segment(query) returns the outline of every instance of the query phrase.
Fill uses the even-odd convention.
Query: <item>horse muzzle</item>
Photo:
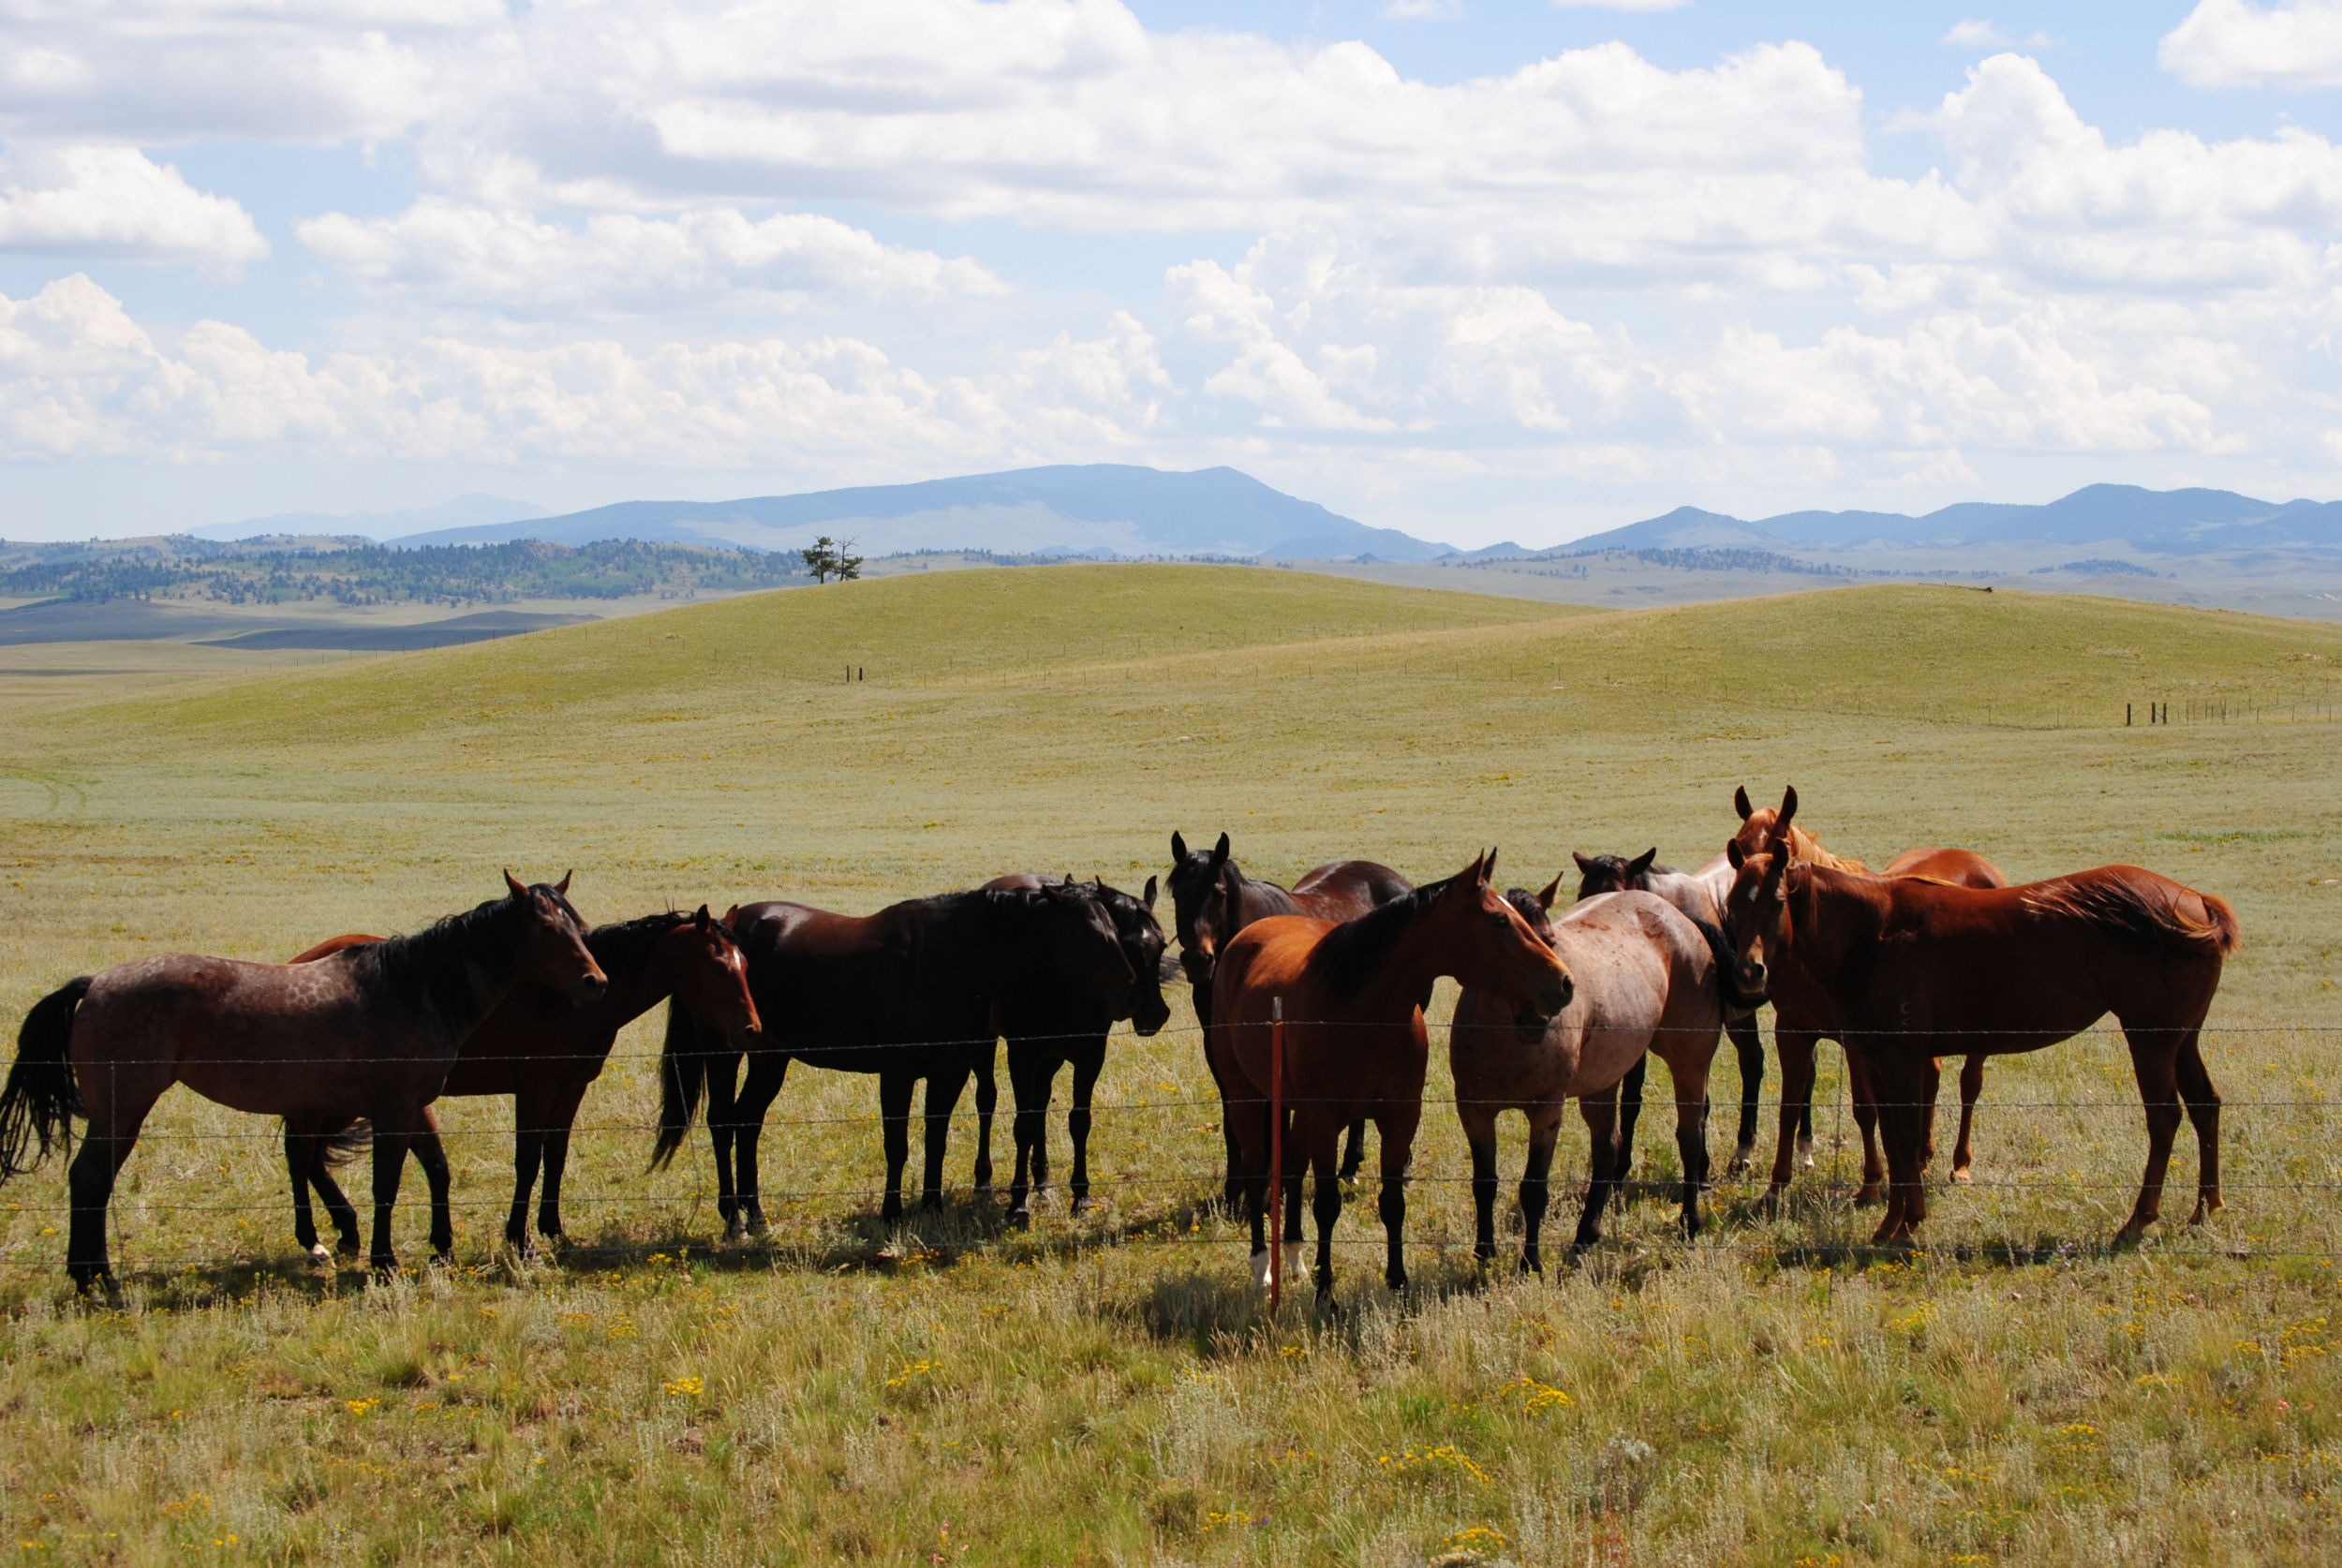
[[[573,1006],[581,1008],[593,1006],[600,1002],[610,990],[610,983],[605,975],[598,969],[577,980],[571,988],[571,998]]]
[[[1141,1038],[1153,1037],[1168,1023],[1171,1009],[1159,993],[1137,998],[1131,1015],[1134,1033]]]

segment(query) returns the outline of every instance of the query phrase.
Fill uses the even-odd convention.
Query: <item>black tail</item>
[[[0,1182],[36,1167],[50,1154],[52,1144],[63,1144],[69,1150],[72,1134],[71,1117],[85,1114],[75,1082],[69,1055],[74,1013],[91,986],[92,977],[79,977],[40,1000],[29,1012],[20,1030],[18,1053],[0,1095]],[[27,1157],[27,1145],[37,1140],[38,1151]]]
[[[681,1145],[696,1113],[705,1076],[706,1061],[698,1048],[696,1023],[678,999],[670,998],[661,1062],[662,1098],[660,1130],[649,1163],[652,1170],[665,1167]]]
[[[318,1153],[322,1166],[329,1170],[344,1168],[371,1147],[373,1136],[370,1121],[361,1117],[340,1132],[326,1135],[322,1140]],[[280,1128],[287,1128],[286,1120],[280,1117]]]
[[[1687,916],[1699,930],[1710,945],[1713,956],[1717,982],[1722,998],[1727,1006],[1737,1011],[1752,1012],[1767,1003],[1770,996],[1763,988],[1750,994],[1740,984],[1743,967],[1729,939],[1720,928],[1696,917]]]

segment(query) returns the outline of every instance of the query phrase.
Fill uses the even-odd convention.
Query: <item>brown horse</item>
[[[1560,878],[1537,894],[1513,889],[1505,897],[1537,935],[1550,945],[1576,983],[1569,1005],[1548,1021],[1523,1028],[1503,998],[1468,987],[1459,1000],[1450,1033],[1450,1058],[1459,1113],[1471,1152],[1476,1224],[1475,1257],[1485,1265],[1494,1259],[1493,1206],[1498,1185],[1495,1120],[1504,1110],[1519,1110],[1530,1122],[1530,1145],[1519,1198],[1524,1223],[1523,1269],[1541,1272],[1540,1237],[1554,1145],[1568,1100],[1576,1097],[1592,1137],[1592,1176],[1575,1243],[1580,1249],[1599,1241],[1599,1216],[1623,1171],[1617,1113],[1622,1081],[1650,1054],[1667,1062],[1675,1093],[1683,1227],[1688,1236],[1699,1231],[1698,1197],[1706,1169],[1707,1076],[1727,1013],[1762,1000],[1762,970],[1719,958],[1718,943],[1668,900],[1631,890],[1579,900],[1557,921],[1549,917]]]
[[[698,1019],[743,1045],[761,1029],[740,953],[728,928],[703,907],[694,914],[665,912],[589,930],[585,941],[611,984],[598,1003],[573,1008],[560,993],[531,984],[518,987],[465,1040],[441,1092],[441,1096],[514,1096],[514,1192],[504,1235],[515,1248],[528,1249],[527,1209],[541,1161],[543,1186],[537,1230],[549,1239],[562,1236],[559,1198],[571,1131],[586,1090],[599,1077],[619,1030],[671,995]],[[318,1238],[307,1192],[313,1185],[337,1228],[345,1253],[358,1250],[356,1213],[329,1173],[333,1156],[354,1144],[341,1130],[289,1123],[285,1133],[298,1243],[321,1259],[329,1255]],[[431,1184],[435,1233],[452,1235],[447,1161],[439,1146],[436,1118],[426,1110],[429,1130],[417,1140],[417,1156]],[[348,934],[317,945],[292,961],[308,962],[382,939]]]
[[[1825,997],[1849,1057],[1862,1058],[1877,1099],[1890,1180],[1887,1209],[1875,1240],[1907,1239],[1927,1213],[1923,1178],[1933,1106],[1925,1093],[1928,1058],[1956,1052],[1986,1056],[2038,1050],[2074,1036],[2112,1012],[2127,1039],[2148,1123],[2149,1153],[2140,1194],[2117,1241],[2134,1241],[2159,1214],[2161,1191],[2183,1102],[2199,1139],[2201,1161],[2196,1222],[2218,1207],[2218,1099],[2201,1055],[2199,1032],[2240,932],[2228,904],[2138,866],[2113,865],[2011,888],[1979,890],[1923,880],[1866,877],[1792,859],[1777,831],[1771,848],[1740,860],[1731,903],[1734,939],[1743,953],[1762,950],[1773,973],[1799,967]]]
[[[1282,1093],[1292,1123],[1283,1146],[1289,1236],[1299,1236],[1300,1177],[1314,1169],[1318,1297],[1327,1302],[1333,1288],[1332,1238],[1343,1200],[1335,1155],[1343,1124],[1366,1117],[1377,1125],[1382,1186],[1379,1208],[1386,1237],[1386,1283],[1403,1288],[1404,1178],[1421,1113],[1429,1045],[1421,1002],[1435,980],[1444,974],[1500,998],[1513,1015],[1549,1019],[1571,999],[1571,976],[1553,953],[1490,885],[1493,851],[1451,878],[1421,887],[1342,925],[1303,916],[1274,916],[1249,925],[1221,949],[1207,1046],[1232,1095],[1230,1107],[1243,1156],[1244,1188],[1256,1270],[1268,1262],[1264,1224],[1271,1139],[1273,1015],[1282,1006]],[[1287,1256],[1297,1261],[1297,1238]]]
[[[150,956],[71,982],[34,1006],[21,1029],[19,1053],[0,1099],[0,1180],[30,1167],[60,1137],[69,1139],[73,1114],[88,1117],[82,1147],[72,1162],[67,1271],[82,1290],[111,1277],[104,1227],[114,1182],[152,1106],[174,1082],[235,1110],[345,1125],[363,1117],[374,1126],[374,1266],[396,1267],[390,1229],[402,1164],[466,1037],[524,980],[559,990],[581,1006],[600,998],[608,983],[585,943],[585,925],[565,898],[567,883],[524,887],[507,874],[508,894],[420,932],[304,965],[275,965],[182,954]],[[37,1137],[40,1156],[25,1159],[27,1137]]]
[[[1771,988],[1775,1013],[1775,1046],[1781,1058],[1783,1081],[1779,1137],[1771,1182],[1762,1203],[1773,1205],[1791,1181],[1793,1158],[1812,1167],[1812,1103],[1816,1045],[1823,1038],[1842,1042],[1825,995],[1793,969],[1775,976]],[[1798,798],[1793,785],[1786,790],[1782,807],[1752,808],[1744,788],[1736,788],[1735,806],[1742,823],[1727,848],[1745,857],[1770,847],[1777,826],[1786,832],[1790,858],[1854,874],[1869,874],[1862,862],[1832,853],[1793,820]],[[1985,858],[1964,850],[1929,847],[1907,851],[1890,864],[1883,874],[1981,889],[2008,887],[2008,878]],[[1860,1063],[1848,1056],[1849,1094],[1864,1150],[1862,1177],[1854,1201],[1860,1207],[1881,1201],[1885,1169],[1877,1139],[1876,1098]],[[1963,1104],[1950,1179],[1964,1185],[1971,1180],[1973,1117],[1983,1082],[1984,1057],[1968,1055],[1959,1081]],[[1728,892],[1736,865],[1727,857],[1704,869],[1715,887]],[[1940,1065],[1929,1063],[1925,1090],[1931,1106],[1939,1093]]]
[[[1253,921],[1274,915],[1301,915],[1336,923],[1351,920],[1412,891],[1414,883],[1385,865],[1357,859],[1328,862],[1307,870],[1290,890],[1275,882],[1249,878],[1230,857],[1231,842],[1224,831],[1211,851],[1191,851],[1176,829],[1171,839],[1173,861],[1165,884],[1172,895],[1181,966],[1191,984],[1195,1018],[1207,1026],[1212,1014],[1212,980],[1219,952],[1228,940]],[[1228,1088],[1212,1067],[1223,1105],[1226,1167],[1224,1199],[1232,1208],[1240,1199],[1239,1160],[1236,1135],[1227,1115]],[[1363,1163],[1363,1121],[1352,1125],[1341,1168],[1341,1180],[1353,1177]]]

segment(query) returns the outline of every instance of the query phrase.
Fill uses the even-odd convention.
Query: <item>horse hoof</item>
[[[1519,1261],[1519,1269],[1523,1274],[1542,1276],[1542,1259],[1537,1255],[1524,1252]]]
[[[1727,1162],[1724,1174],[1728,1176],[1746,1176],[1752,1169],[1751,1150],[1742,1149],[1736,1152]]]
[[[1949,1180],[1956,1185],[1967,1186],[1973,1184],[1973,1178],[1968,1167],[1959,1167],[1950,1172]]]
[[[334,1254],[321,1242],[313,1243],[307,1250],[312,1261],[321,1265],[331,1265]]]
[[[1859,1189],[1853,1199],[1853,1206],[1859,1208],[1877,1206],[1884,1201],[1882,1189],[1875,1184],[1866,1184]]]
[[[1031,1214],[1028,1207],[1014,1207],[1008,1212],[1007,1219],[1012,1226],[1020,1231],[1029,1231],[1031,1224]]]
[[[1796,1159],[1801,1167],[1807,1170],[1813,1169],[1815,1165],[1815,1153],[1813,1140],[1801,1137],[1797,1141]]]

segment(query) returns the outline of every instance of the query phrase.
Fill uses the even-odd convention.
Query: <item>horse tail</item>
[[[50,1153],[52,1144],[62,1143],[69,1150],[72,1134],[71,1117],[85,1114],[74,1079],[70,1058],[72,1025],[76,1010],[91,987],[92,977],[78,977],[34,1004],[20,1029],[18,1053],[0,1095],[0,1182],[37,1166]],[[38,1150],[27,1157],[27,1144],[37,1141]]]
[[[345,1129],[325,1138],[322,1145],[322,1161],[327,1169],[336,1169],[346,1166],[370,1148],[373,1139],[373,1131],[369,1119],[360,1118]]]
[[[2224,957],[2233,953],[2241,943],[2241,927],[2232,908],[2223,899],[2216,895],[2197,894],[2205,911],[2206,922],[2216,952]]]
[[[1686,915],[1687,919],[1697,928],[1707,942],[1712,955],[1715,976],[1721,998],[1728,1010],[1734,1012],[1753,1012],[1770,999],[1768,994],[1761,990],[1753,995],[1744,990],[1741,984],[1742,969],[1742,962],[1728,936],[1718,926],[1699,917]]]
[[[660,1128],[648,1168],[658,1170],[667,1165],[683,1142],[697,1110],[706,1072],[705,1058],[697,1050],[696,1023],[678,999],[670,998],[661,1061],[661,1105]]]

